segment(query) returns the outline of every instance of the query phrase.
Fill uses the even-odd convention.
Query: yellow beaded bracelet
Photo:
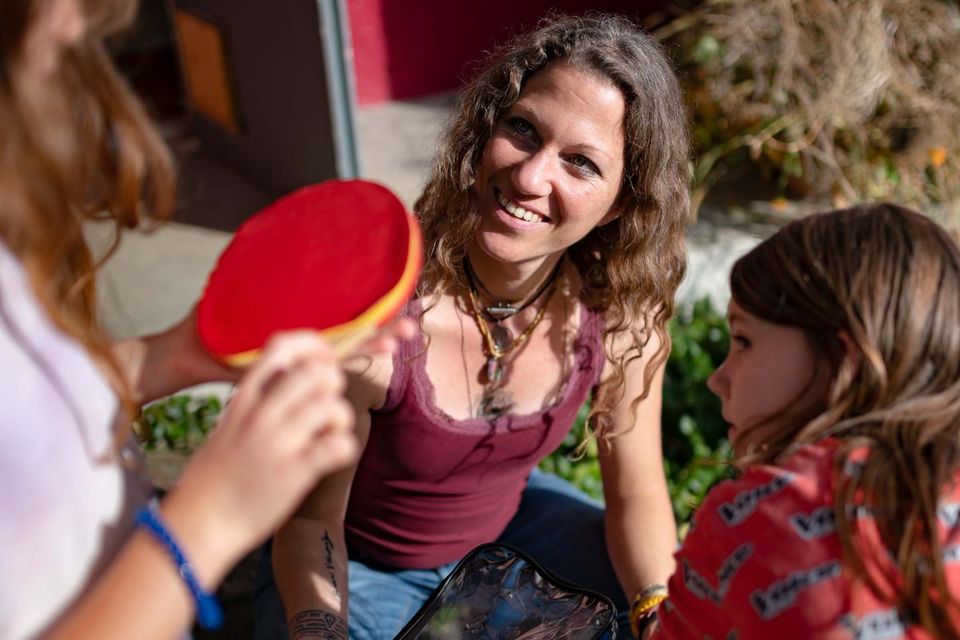
[[[657,608],[663,601],[667,599],[667,588],[663,585],[656,584],[646,587],[638,592],[633,601],[629,615],[631,629],[635,637],[639,638],[641,629],[640,622],[653,616]]]

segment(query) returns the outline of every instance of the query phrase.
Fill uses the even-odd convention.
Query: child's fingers
[[[300,366],[282,375],[263,398],[262,403],[254,408],[246,421],[248,429],[264,434],[269,438],[283,438],[283,448],[288,451],[297,449],[312,436],[317,429],[344,430],[352,428],[354,416],[340,394],[345,386],[344,376],[339,368],[328,364],[309,363]]]
[[[355,416],[352,406],[341,398],[328,398],[307,403],[288,415],[284,428],[293,442],[294,447],[310,460],[314,461],[312,450],[319,448],[324,449],[329,443],[341,440],[354,441],[353,430]],[[349,451],[344,449],[341,454]]]
[[[395,320],[385,327],[385,331],[391,334],[398,340],[408,340],[415,336],[418,329],[417,323],[413,318],[407,317],[402,317]]]
[[[307,362],[332,363],[334,359],[333,351],[327,342],[311,331],[297,331],[278,335],[270,340],[261,358],[253,364],[239,384],[232,400],[230,410],[237,414],[246,414],[261,403],[264,395],[284,377],[287,372],[292,371]]]
[[[404,317],[395,320],[383,327],[370,337],[364,340],[345,357],[368,356],[383,353],[391,353],[396,349],[398,342],[412,338],[416,334],[417,324],[413,319]]]

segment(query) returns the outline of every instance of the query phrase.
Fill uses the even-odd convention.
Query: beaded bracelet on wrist
[[[172,535],[162,521],[159,514],[151,507],[143,507],[137,513],[135,517],[136,524],[148,530],[166,549],[176,564],[177,570],[190,593],[196,606],[197,616],[197,622],[201,628],[208,630],[217,630],[223,626],[223,612],[216,596],[203,589],[196,577],[190,564]]]
[[[631,630],[638,639],[642,630],[653,619],[660,604],[667,599],[667,586],[659,584],[654,584],[641,589],[634,598],[629,615]]]

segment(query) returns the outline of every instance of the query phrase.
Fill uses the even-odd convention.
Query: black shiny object
[[[395,640],[589,640],[613,640],[617,639],[616,610],[611,601],[604,596],[558,579],[519,551],[502,544],[487,544],[477,548],[467,555],[439,586]]]

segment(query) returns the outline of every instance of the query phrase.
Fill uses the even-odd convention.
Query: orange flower
[[[947,148],[940,146],[936,147],[929,147],[927,150],[930,163],[934,168],[939,168],[944,164],[947,158]]]

